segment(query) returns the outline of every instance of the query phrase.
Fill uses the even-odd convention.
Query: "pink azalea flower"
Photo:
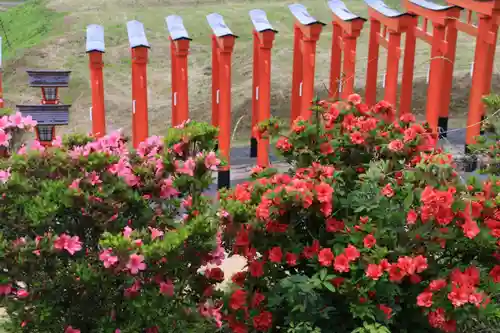
[[[111,249],[107,249],[107,250],[102,251],[99,256],[99,259],[102,261],[105,268],[108,268],[112,266],[118,262],[118,258],[117,256],[113,256],[112,253]]]
[[[221,163],[220,159],[218,159],[215,153],[216,152],[211,152],[206,156],[205,161],[205,165],[207,169],[213,170],[217,170],[217,166]]]
[[[0,129],[0,146],[4,146],[7,147],[9,146],[9,142],[11,138],[11,136],[10,134],[5,132],[4,130]]]
[[[32,150],[41,152],[45,151],[45,147],[39,142],[41,141],[35,140],[34,140],[31,145],[30,148]]]
[[[2,116],[4,117],[0,117],[0,130],[8,128],[10,125],[10,124],[9,120],[7,116]]]
[[[68,326],[65,331],[64,333],[79,333],[82,332],[78,329],[73,328],[72,326]]]
[[[152,240],[153,240],[160,237],[164,235],[163,231],[159,231],[161,230],[155,228],[149,227],[150,233],[151,231],[151,236]]]
[[[173,281],[168,280],[165,282],[160,282],[160,292],[162,295],[173,296],[174,294],[174,286],[172,282]]]
[[[132,254],[131,256],[130,254],[129,260],[126,266],[130,271],[130,273],[134,275],[139,273],[138,272],[146,269],[146,264],[142,261],[144,261],[144,256],[136,254]]]
[[[8,170],[0,170],[0,183],[4,183],[5,184],[10,178],[11,177],[10,168],[6,169]]]
[[[24,125],[27,129],[31,129],[38,125],[37,121],[33,120],[32,117],[33,116],[28,115],[27,117],[23,118]]]
[[[173,181],[172,176],[168,178],[163,180],[161,184],[160,193],[160,198],[164,199],[168,199],[175,196],[179,194],[179,191],[174,187],[173,186]]]
[[[65,250],[72,255],[82,249],[82,244],[79,240],[79,237],[77,236],[70,237],[69,235],[63,233],[63,234],[59,235],[57,239],[55,240],[54,241],[54,248],[60,250]]]
[[[23,299],[28,297],[29,296],[29,292],[25,290],[18,290],[16,293],[17,297]]]
[[[0,295],[9,295],[12,291],[12,286],[9,282],[8,284],[0,284]]]
[[[124,229],[123,234],[125,238],[130,238],[131,235],[133,231],[133,229],[127,226]]]
[[[196,165],[195,161],[191,158],[190,158],[187,160],[180,166],[180,162],[178,161],[176,161],[176,172],[179,173],[188,175],[192,177],[194,176],[194,170]]]
[[[90,184],[93,185],[100,184],[103,182],[100,179],[99,175],[94,171],[88,175]]]
[[[82,179],[78,178],[74,180],[72,180],[74,181],[70,184],[69,189],[73,189],[78,190],[79,188],[79,187],[81,180]]]
[[[22,115],[20,112],[16,112],[16,114],[9,116],[9,120],[13,126],[23,129],[24,128],[24,124]]]
[[[62,140],[61,136],[56,136],[54,140],[53,140],[51,144],[53,145],[51,146],[58,148],[62,147]]]

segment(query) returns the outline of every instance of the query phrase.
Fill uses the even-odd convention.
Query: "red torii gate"
[[[417,17],[413,14],[400,12],[388,7],[382,0],[364,0],[369,6],[370,32],[369,49],[365,92],[366,96],[366,103],[370,106],[374,105],[376,101],[379,46],[383,46],[388,50],[387,63],[385,82],[385,92],[384,99],[395,107],[397,103],[399,59],[401,55],[401,49],[400,47],[402,34],[405,33],[405,45],[404,58],[403,71],[402,88],[400,100],[400,114],[411,112],[411,108],[413,72],[415,53],[415,42],[414,31],[417,21]],[[382,24],[384,30],[380,33]],[[387,39],[387,33],[389,33],[389,38]]]
[[[472,77],[472,85],[469,100],[469,110],[467,123],[465,149],[465,153],[469,153],[469,145],[476,143],[474,138],[480,134],[481,126],[481,121],[484,116],[484,106],[482,98],[490,93],[493,69],[500,15],[500,0],[481,1],[467,0],[447,0],[448,3],[455,5],[467,10],[467,19],[465,22],[458,20],[456,24],[459,31],[464,32],[472,36],[476,37],[476,43],[474,61],[474,67]],[[477,14],[478,24],[474,25],[472,21],[472,15],[473,11]]]
[[[355,76],[356,54],[357,39],[359,36],[366,20],[349,11],[342,0],[331,0],[327,2],[332,12],[333,19],[332,21],[333,29],[331,61],[330,78],[329,97],[335,99],[339,98],[340,92],[343,99],[345,99],[354,92]],[[341,65],[342,55],[342,50],[344,52],[343,61]]]
[[[448,120],[448,110],[450,102],[453,76],[453,68],[455,60],[457,33],[456,23],[460,15],[461,8],[453,5],[449,6],[440,5],[426,0],[404,0],[404,4],[409,13],[415,14],[423,18],[422,26],[415,26],[415,33],[407,36],[407,38],[418,38],[431,45],[431,57],[426,109],[426,119],[430,127],[444,136],[446,135]],[[413,67],[409,68],[405,67],[403,71],[408,74],[411,70],[411,77],[413,77]],[[432,34],[427,31],[429,20],[432,25]],[[408,110],[401,110],[404,112],[410,111]],[[414,45],[414,40],[410,42]]]

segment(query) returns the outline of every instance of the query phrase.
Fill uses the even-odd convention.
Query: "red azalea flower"
[[[400,140],[392,140],[388,145],[389,150],[393,151],[394,152],[399,152],[403,150],[404,148],[404,143]]]
[[[365,248],[371,248],[376,244],[376,240],[374,236],[371,234],[370,234],[366,236],[363,241]]]
[[[314,257],[319,251],[320,247],[319,241],[318,240],[314,240],[312,245],[307,247],[304,247],[303,254],[303,255],[306,259],[310,259]]]
[[[282,251],[280,247],[276,246],[277,247],[273,247],[269,252],[268,257],[271,262],[276,263],[281,263],[283,255]]]
[[[344,251],[344,252],[347,257],[349,261],[353,261],[359,258],[360,257],[360,253],[358,249],[352,245],[350,243],[345,250]]]
[[[326,221],[326,231],[329,232],[333,232],[331,233],[343,231],[345,229],[345,225],[343,221],[335,219],[336,218],[328,218]]]
[[[318,255],[318,260],[321,265],[326,267],[331,265],[332,261],[334,260],[334,256],[330,248],[325,248],[321,250]]]
[[[297,261],[298,257],[297,255],[293,253],[287,252],[285,256],[285,259],[288,265],[293,267],[297,265]]]
[[[234,274],[233,273],[232,279],[231,277],[232,282],[240,286],[243,286],[244,283],[246,278],[247,273],[245,272],[238,272]]]
[[[385,305],[381,304],[378,306],[381,311],[385,314],[387,319],[390,319],[392,315],[392,308],[389,307]]]
[[[257,307],[265,300],[265,296],[262,294],[256,291],[253,296],[251,304],[252,308],[256,308]]]
[[[272,322],[272,315],[269,311],[264,311],[259,314],[253,317],[253,324],[254,328],[258,331],[263,331],[263,332],[267,331],[271,328]]]
[[[500,265],[496,265],[490,272],[489,274],[495,283],[500,283]]]
[[[436,279],[438,280],[433,280],[429,285],[429,290],[432,291],[438,291],[442,289],[447,286],[447,284],[446,280],[442,279]]]
[[[235,291],[234,291],[230,298],[230,308],[234,310],[237,310],[245,308],[246,302],[247,294],[244,290],[239,289]]]
[[[389,198],[394,196],[395,193],[390,183],[388,184],[386,184],[384,188],[381,190],[381,194]]]
[[[408,225],[412,225],[415,224],[418,217],[418,215],[415,210],[413,210],[413,209],[409,211],[407,215],[407,223]]]
[[[341,277],[337,277],[335,278],[330,281],[332,284],[333,285],[337,288],[339,288],[342,284],[344,282],[345,278]]]
[[[264,266],[264,262],[262,261],[252,261],[249,266],[249,270],[250,274],[254,277],[260,277],[264,275],[263,266]]]
[[[383,274],[383,270],[381,266],[376,264],[369,264],[366,270],[366,276],[374,280],[378,280],[382,275]]]
[[[220,282],[224,281],[224,273],[219,267],[215,267],[213,268],[207,269],[205,272],[205,276],[210,280],[212,280],[216,282]]]
[[[344,254],[339,254],[335,259],[334,266],[335,270],[339,271],[340,272],[349,272],[350,268],[349,263],[349,261],[346,255]]]
[[[424,292],[420,294],[419,294],[417,298],[417,305],[421,307],[431,307],[433,303],[432,299],[433,295],[431,292]]]

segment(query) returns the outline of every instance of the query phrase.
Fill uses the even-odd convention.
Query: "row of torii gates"
[[[383,98],[394,105],[399,104],[400,114],[411,112],[416,38],[431,45],[430,69],[426,113],[426,120],[434,130],[446,136],[458,31],[474,36],[476,41],[466,138],[466,148],[480,132],[480,125],[484,112],[482,97],[490,92],[500,13],[500,0],[448,0],[448,5],[441,5],[425,0],[402,0],[407,12],[400,12],[390,8],[382,0],[365,0],[369,8],[370,32],[368,62],[365,90],[365,99],[369,106],[376,103],[379,48],[387,48],[387,63]],[[212,124],[220,128],[219,147],[221,155],[229,161],[231,122],[231,59],[237,36],[229,29],[221,15],[214,13],[207,16],[207,20],[213,32],[212,39]],[[316,44],[325,25],[310,15],[305,7],[299,4],[288,6],[295,18],[294,37],[291,120],[300,115],[308,119],[311,112],[309,108],[314,96],[314,83]],[[331,98],[345,98],[353,92],[356,60],[356,44],[366,20],[348,10],[341,0],[330,0],[328,4],[332,12],[333,29],[330,84],[329,89]],[[271,51],[277,31],[270,24],[263,10],[251,10],[250,17],[254,27],[252,126],[270,117],[271,65]],[[133,143],[136,148],[148,136],[147,66],[149,45],[141,22],[129,21],[127,27],[132,56],[132,103]],[[172,71],[172,125],[176,126],[188,119],[188,58],[190,39],[181,17],[173,15],[166,18],[167,27],[170,33]],[[86,48],[90,58],[92,97],[92,129],[95,136],[106,134],[103,75],[104,29],[97,25],[90,25],[87,29],[87,41]],[[267,166],[269,162],[268,152],[269,140],[251,138],[251,157],[257,157],[258,165]],[[219,172],[219,187],[227,187],[230,183],[229,165]],[[402,56],[401,93],[398,97],[399,64]],[[473,24],[472,13],[477,14],[477,24]],[[466,13],[464,21],[461,14],[464,9]],[[401,45],[402,36],[406,42]]]

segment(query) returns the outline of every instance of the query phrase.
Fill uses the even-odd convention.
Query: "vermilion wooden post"
[[[253,52],[252,91],[252,110],[251,129],[250,152],[250,157],[257,157],[257,138],[255,132],[255,127],[258,122],[259,111],[258,110],[259,104],[258,100],[259,94],[259,39],[258,33],[255,29],[253,32]]]
[[[254,99],[256,111],[256,118],[255,123],[261,122],[270,119],[270,113],[271,59],[271,51],[277,31],[272,28],[264,11],[260,10],[251,10],[250,14],[254,27],[254,36],[257,48],[254,54],[257,58],[257,61],[254,60],[254,87]],[[266,167],[269,165],[269,139],[261,137],[258,141],[257,154],[257,166]]]
[[[232,57],[236,36],[231,31],[224,22],[223,18],[220,14],[214,13],[207,15],[207,20],[213,31],[215,46],[217,47],[218,59],[218,65],[219,73],[213,73],[219,76],[218,112],[219,139],[218,147],[222,157],[226,160],[227,165],[221,168],[218,173],[218,188],[230,188],[230,148],[231,126],[231,71]]]
[[[175,15],[171,15],[166,18],[167,27],[170,33],[172,60],[172,117],[172,123],[174,127],[186,121],[189,117],[188,88],[188,58],[190,42],[191,41],[185,28],[181,17]]]
[[[132,123],[133,131],[133,145],[136,149],[140,143],[147,139],[148,135],[148,114],[147,71],[148,53],[149,45],[144,32],[144,28],[142,23],[138,21],[128,21],[127,26],[132,59],[132,105],[133,119]]]
[[[325,24],[318,21],[308,13],[307,9],[301,4],[288,5],[290,10],[296,19],[296,27],[301,33],[302,68],[299,81],[299,75],[293,75],[294,82],[292,82],[292,122],[294,116],[298,113],[307,120],[311,115],[310,107],[315,94],[314,89],[315,62],[316,52],[316,45],[323,27]],[[299,98],[294,98],[294,86],[296,93],[298,85],[298,94]],[[292,70],[297,70],[297,67]],[[298,112],[297,108],[300,108]]]
[[[333,15],[332,26],[333,24],[332,50],[330,80],[330,89],[329,94],[331,98],[338,99],[340,90],[344,99],[354,92],[355,76],[356,54],[357,39],[360,34],[366,19],[360,17],[350,12],[341,0],[330,0],[328,3]],[[342,48],[344,52],[343,63],[343,74],[341,68]]]
[[[399,62],[401,55],[401,35],[406,33],[407,43],[410,47],[404,50],[406,54],[404,60],[403,67],[411,71],[411,73],[403,73],[403,78],[413,75],[413,66],[409,66],[408,61],[412,61],[414,57],[414,47],[411,47],[414,42],[412,33],[417,22],[415,15],[410,13],[402,13],[390,8],[382,0],[364,0],[369,6],[369,14],[371,26],[367,72],[366,95],[366,101],[369,106],[373,105],[376,101],[377,74],[378,66],[379,46],[385,47],[388,51],[386,70],[384,99],[396,107],[397,101]],[[406,96],[411,95],[411,85],[403,85]],[[380,31],[382,24],[384,28],[381,35]],[[402,99],[401,104],[405,101]],[[404,109],[408,109],[407,105]],[[387,40],[387,33],[389,36]]]
[[[449,4],[458,6],[468,11],[467,22],[459,21],[456,22],[457,29],[470,35],[476,37],[476,42],[472,80],[472,85],[469,100],[469,110],[466,133],[465,152],[469,154],[469,145],[476,143],[474,138],[480,134],[481,126],[481,121],[484,115],[484,105],[482,100],[485,95],[488,95],[491,89],[491,81],[495,49],[497,40],[498,28],[498,21],[500,17],[500,0],[485,1],[463,0],[447,0]],[[478,24],[474,25],[471,19],[473,11],[477,14]],[[475,169],[477,165],[473,164],[467,171],[471,171]]]
[[[220,93],[219,86],[219,53],[217,37],[216,35],[212,35],[211,39],[212,45],[212,96],[212,124],[215,128],[219,126],[219,91]]]
[[[105,49],[104,38],[104,30],[102,26],[96,25],[89,25],[87,28],[86,50],[89,56],[90,82],[91,82],[92,100],[91,116],[92,126],[92,133],[94,137],[101,137],[106,135],[106,131],[105,108],[104,101],[103,62],[103,54]]]
[[[426,115],[427,122],[435,131],[439,131],[440,135],[444,136],[447,129],[448,115],[453,75],[453,67],[455,59],[455,52],[457,36],[456,23],[460,14],[461,8],[453,5],[447,6],[436,4],[427,0],[404,0],[405,7],[410,12],[423,17],[423,27],[417,26],[414,31],[415,37],[431,45],[431,54],[429,80],[429,84],[427,96]],[[428,20],[432,23],[432,34],[427,31]]]
[[[303,71],[302,48],[302,41],[303,35],[300,28],[298,23],[294,23],[294,35],[293,58],[292,78],[291,115],[291,124],[300,114],[301,105],[302,87],[302,75]]]
[[[4,108],[3,89],[3,75],[2,56],[2,39],[0,36],[0,108]]]

